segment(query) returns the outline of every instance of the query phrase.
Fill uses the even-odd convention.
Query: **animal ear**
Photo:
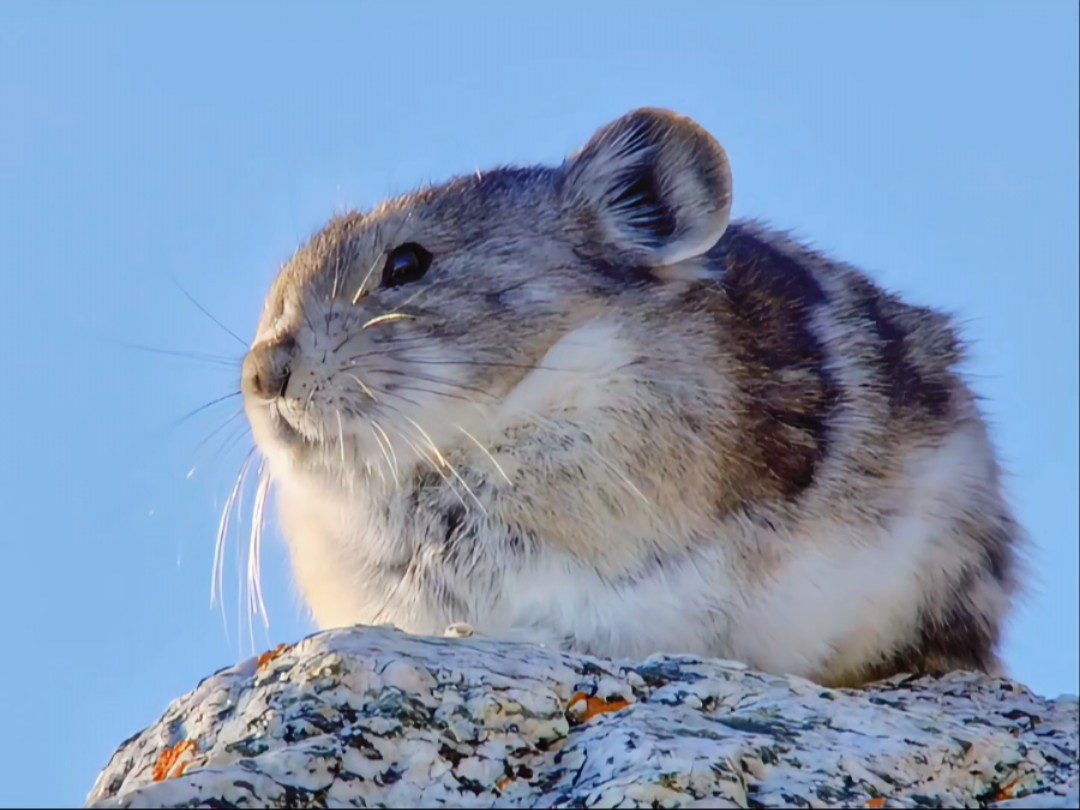
[[[564,190],[570,209],[588,233],[588,239],[599,239],[605,249],[615,248],[635,254],[638,260],[653,267],[671,264],[706,253],[723,235],[729,220],[732,194],[730,169],[725,151],[709,133],[690,119],[662,109],[638,109],[600,129],[581,150],[567,159]]]

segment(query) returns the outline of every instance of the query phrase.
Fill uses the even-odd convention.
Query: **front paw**
[[[461,639],[473,637],[477,635],[475,630],[470,624],[462,622],[458,622],[448,625],[443,633],[444,637]]]

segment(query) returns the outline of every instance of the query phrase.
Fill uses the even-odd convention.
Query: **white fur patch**
[[[603,405],[608,398],[609,390],[601,381],[631,363],[634,358],[631,348],[619,334],[617,325],[604,321],[593,321],[566,334],[547,351],[536,369],[530,372],[509,394],[499,408],[497,418],[500,425],[531,421],[529,414],[547,414],[561,410],[589,410]]]
[[[701,258],[690,258],[685,260],[659,266],[652,270],[652,276],[664,281],[671,282],[683,281],[688,282],[706,280],[717,276],[716,271],[710,268],[708,262]]]
[[[772,671],[803,675],[818,673],[827,663],[833,671],[867,661],[876,654],[890,652],[910,637],[926,597],[947,587],[946,581],[977,554],[977,549],[965,548],[950,526],[964,502],[957,497],[958,482],[985,469],[984,441],[970,431],[954,433],[941,447],[925,452],[910,465],[907,479],[911,482],[899,505],[898,516],[888,527],[865,536],[853,536],[851,527],[823,521],[810,535],[792,536],[789,541],[797,551],[764,592],[753,595],[732,639],[735,657]]]
[[[728,633],[728,612],[719,600],[734,590],[713,579],[724,572],[723,550],[715,546],[700,555],[673,559],[637,580],[615,583],[600,576],[594,568],[549,548],[540,550],[531,560],[527,571],[503,573],[499,608],[483,618],[477,629],[495,637],[518,638],[553,645],[570,638],[580,650],[583,646],[610,656],[642,657],[658,652],[705,655],[716,654],[717,640]]]

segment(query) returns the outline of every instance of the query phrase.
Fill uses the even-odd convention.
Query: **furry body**
[[[732,182],[722,148],[691,121],[645,109],[611,124],[561,167],[494,170],[394,200],[369,213],[338,216],[297,253],[277,279],[244,370],[245,405],[258,443],[268,461],[300,591],[320,626],[390,622],[410,632],[434,634],[463,621],[484,635],[523,639],[600,655],[639,657],[662,651],[729,658],[830,684],[856,684],[901,671],[998,670],[996,645],[1016,584],[1016,550],[1023,536],[1005,503],[992,446],[971,391],[956,370],[963,350],[947,316],[894,298],[854,268],[811,251],[754,222],[728,223]],[[395,285],[387,256],[402,244],[422,244],[431,266],[416,281]]]

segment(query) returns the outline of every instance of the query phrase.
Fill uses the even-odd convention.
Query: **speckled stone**
[[[358,628],[320,633],[213,675],[171,705],[160,720],[121,745],[88,796],[88,806],[99,807],[837,807],[1078,807],[1078,701],[1073,695],[1047,700],[1012,682],[963,672],[939,679],[896,677],[863,690],[830,690],[797,678],[765,675],[733,662],[661,655],[634,663],[565,655],[531,646],[473,638],[422,638],[387,628]]]

